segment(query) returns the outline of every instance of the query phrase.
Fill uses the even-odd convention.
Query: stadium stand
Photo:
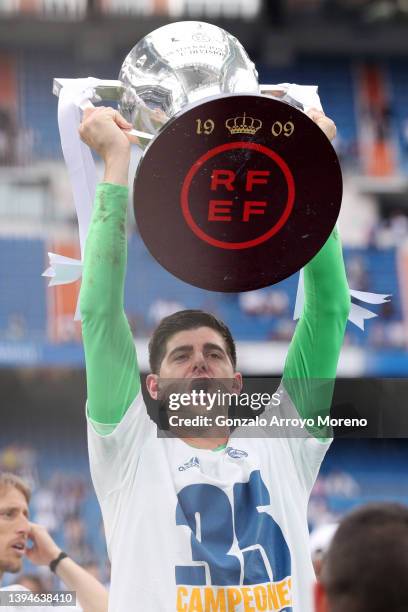
[[[408,170],[408,76],[406,68],[406,61],[400,60],[393,60],[388,63],[389,84],[392,96],[392,114],[391,119],[394,126],[394,130],[397,135],[399,147],[400,158],[399,160],[401,171],[407,174]]]
[[[20,114],[21,125],[34,131],[34,156],[37,160],[46,159],[62,159],[61,147],[59,138],[57,118],[57,99],[52,93],[52,85],[54,77],[77,78],[91,76],[110,79],[117,78],[120,60],[105,63],[101,66],[93,62],[77,61],[63,53],[49,53],[45,51],[23,52],[20,57],[18,76],[21,95]]]
[[[9,238],[0,240],[0,328],[2,337],[12,340],[20,340],[26,337],[40,339],[46,337],[47,329],[46,298],[44,283],[38,281],[38,272],[44,265],[45,257],[43,240],[21,240]]]
[[[201,290],[176,279],[154,261],[147,251],[138,234],[132,233],[129,244],[129,263],[125,298],[128,315],[135,335],[145,337],[149,335],[161,316],[185,307],[209,309],[215,312],[229,324],[235,337],[239,340],[288,340],[293,330],[292,317],[297,290],[298,274],[294,275],[273,288],[266,288],[253,293],[250,299],[263,302],[258,310],[252,311],[246,307],[245,295],[214,293]],[[0,294],[0,339],[39,339],[45,341],[51,327],[50,317],[55,316],[55,303],[52,309],[45,304],[60,290],[56,288],[48,289],[39,277],[44,268],[48,245],[41,240],[0,239],[0,278],[7,286]],[[401,347],[401,337],[389,335],[386,329],[402,320],[398,279],[396,269],[396,249],[372,249],[345,249],[346,264],[349,269],[349,283],[353,289],[393,295],[392,304],[382,306],[380,320],[368,323],[368,333],[364,334],[354,326],[348,325],[347,342],[361,346],[390,346]],[[73,341],[76,333],[55,336],[55,329],[50,339]],[[12,259],[15,273],[11,273],[10,263]],[[66,317],[71,315],[61,311],[60,315]],[[138,266],[132,266],[132,261],[138,262]],[[141,266],[144,271],[143,276],[139,273]],[[71,309],[74,305],[71,297]]]

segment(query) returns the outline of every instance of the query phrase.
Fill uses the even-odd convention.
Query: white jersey
[[[0,587],[0,592],[1,604],[0,608],[1,612],[26,612],[35,610],[35,612],[49,612],[53,610],[66,610],[66,612],[82,612],[82,608],[76,605],[53,606],[42,606],[37,603],[27,603],[27,605],[17,605],[17,603],[13,603],[9,606],[4,603],[4,596],[1,592],[10,592],[13,597],[13,602],[17,602],[17,596],[19,592],[26,592],[28,595],[32,591],[21,585],[15,584],[5,587]]]
[[[194,448],[178,438],[158,438],[155,424],[149,418],[140,393],[114,431],[106,436],[97,434],[92,424],[88,423],[88,440],[92,478],[102,511],[112,571],[109,612],[238,612],[261,611],[310,612],[312,608],[312,585],[314,577],[310,556],[307,517],[308,498],[329,442],[323,443],[311,437],[301,438],[239,437],[239,431],[235,431],[224,450],[214,451]],[[291,402],[285,393],[284,403]]]

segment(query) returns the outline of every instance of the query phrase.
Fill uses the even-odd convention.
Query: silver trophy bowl
[[[125,58],[117,80],[100,80],[92,89],[92,95],[79,107],[83,110],[97,102],[116,101],[120,112],[133,126],[132,133],[139,138],[138,145],[144,149],[168,120],[198,101],[220,95],[252,93],[274,98],[303,110],[303,105],[286,93],[290,84],[268,85],[258,83],[258,74],[255,66],[239,41],[225,30],[214,25],[195,21],[183,21],[166,25],[151,32],[137,43]],[[67,79],[54,78],[53,93],[58,96]]]
[[[233,93],[259,93],[258,74],[254,64],[249,58],[244,48],[236,38],[221,28],[206,23],[193,21],[185,21],[166,25],[149,34],[137,43],[124,60],[119,76],[123,88],[118,102],[121,114],[132,124],[135,129],[153,135],[173,116],[193,103],[212,96]]]

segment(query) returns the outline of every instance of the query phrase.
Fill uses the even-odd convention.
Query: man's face
[[[19,490],[12,486],[7,486],[3,489],[0,489],[0,575],[5,572],[15,573],[21,570],[22,562],[25,555],[29,530],[28,509],[27,502],[23,494]]]
[[[159,378],[166,379],[191,379],[204,378],[229,379],[234,381],[238,393],[242,385],[241,373],[235,372],[224,340],[218,332],[208,327],[200,327],[195,329],[181,331],[171,336],[167,342],[166,350],[158,375],[150,374],[147,378],[147,385],[152,398],[157,399],[157,382]]]

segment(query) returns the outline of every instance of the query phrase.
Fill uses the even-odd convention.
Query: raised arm
[[[93,576],[85,570],[69,557],[65,557],[56,565],[55,572],[68,589],[75,591],[79,604],[84,612],[108,612],[108,593],[104,586]],[[33,546],[27,550],[27,558],[36,565],[41,566],[49,566],[51,562],[56,561],[62,551],[56,544],[45,528],[31,522],[29,536]]]
[[[91,222],[86,244],[80,302],[83,340],[85,352],[88,396],[88,415],[93,422],[108,425],[118,424],[140,389],[140,379],[133,337],[124,310],[124,286],[127,256],[126,221],[128,194],[128,171],[130,155],[130,143],[123,131],[131,127],[117,112],[110,108],[101,107],[96,109],[86,110],[80,129],[81,139],[100,155],[105,165],[104,183],[98,184]]]
[[[350,307],[350,295],[344,265],[340,239],[336,227],[319,253],[304,267],[304,280],[305,298],[303,312],[296,328],[288,353],[284,369],[283,382],[298,412],[303,418],[323,416],[329,413],[338,361]],[[334,136],[333,122],[316,110],[311,116],[331,140]]]

